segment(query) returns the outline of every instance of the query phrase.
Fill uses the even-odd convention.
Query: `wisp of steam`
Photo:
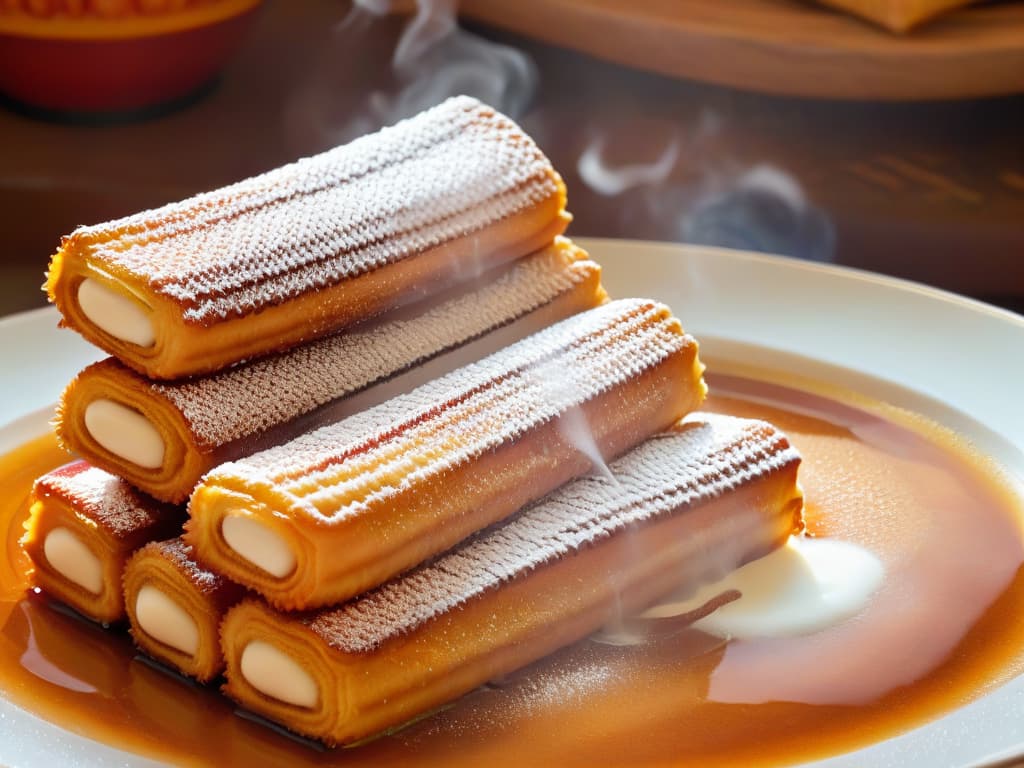
[[[637,163],[624,165],[616,168],[610,167],[604,160],[605,143],[602,136],[589,144],[579,158],[577,170],[582,179],[592,189],[605,196],[615,196],[635,187],[659,185],[667,179],[675,166],[679,152],[679,143],[674,139],[664,147],[659,157],[652,164]]]
[[[780,254],[816,261],[832,261],[835,250],[835,233],[830,218],[810,201],[798,180],[785,170],[766,163],[736,168],[731,160],[715,159],[716,153],[708,150],[711,141],[723,131],[723,119],[713,110],[703,110],[688,133],[674,125],[663,138],[659,154],[654,160],[611,163],[606,156],[606,147],[649,152],[650,146],[637,146],[637,141],[615,142],[614,130],[599,130],[582,151],[577,162],[577,174],[590,189],[604,197],[624,197],[620,208],[624,227],[635,229],[638,236],[670,238],[682,242]]]
[[[733,179],[725,189],[700,199],[684,217],[682,223],[682,238],[687,242],[793,256],[814,261],[832,261],[835,250],[835,234],[831,219],[808,200],[800,184],[793,176],[774,166],[757,165]]]
[[[414,115],[455,95],[473,96],[514,118],[521,117],[535,93],[537,81],[536,66],[530,57],[520,50],[490,41],[463,29],[457,23],[456,0],[418,0],[415,13],[407,23],[391,58],[394,86],[372,91],[361,105],[345,120],[340,120],[331,132],[334,143],[342,143]],[[338,29],[339,45],[356,45],[369,27],[392,10],[392,0],[356,0],[350,12]]]

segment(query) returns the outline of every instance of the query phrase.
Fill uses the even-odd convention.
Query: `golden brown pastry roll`
[[[46,288],[66,324],[128,365],[152,378],[170,379],[217,370],[227,365],[322,336],[539,249],[566,229],[565,185],[542,152],[512,121],[477,100],[460,96],[394,126],[335,149],[212,192],[104,224],[79,228],[64,239],[51,264]]]
[[[507,267],[464,290],[390,314],[370,324],[203,377],[172,382],[151,381],[111,358],[88,367],[66,388],[58,408],[56,432],[65,446],[158,498],[173,502],[184,502],[202,475],[220,463],[234,460],[288,440],[352,412],[345,397],[488,333],[498,343],[507,343],[572,314],[602,303],[606,297],[600,283],[600,268],[569,241],[559,238],[555,243]]]
[[[194,558],[191,547],[180,538],[147,543],[129,559],[124,571],[124,600],[134,642],[143,652],[201,682],[208,681],[224,670],[218,632],[225,611],[242,597],[244,588],[202,567]]]
[[[34,486],[30,513],[23,544],[35,567],[34,582],[44,591],[98,622],[109,623],[124,617],[121,583],[125,562],[138,547],[151,540],[171,536],[180,531],[184,513],[182,509],[158,502],[131,488],[127,482],[78,459],[39,478]]]
[[[695,413],[669,432],[656,436],[611,464],[611,477],[596,475],[575,480],[504,523],[486,531],[435,560],[348,603],[313,613],[280,614],[258,599],[245,599],[227,614],[221,630],[227,667],[225,691],[242,705],[301,734],[335,744],[352,742],[399,724],[585,636],[623,612],[642,609],[676,586],[705,583],[781,545],[801,524],[802,495],[796,478],[800,459],[783,434],[764,422]]]
[[[894,32],[907,32],[913,27],[952,9],[968,5],[975,0],[818,0],[823,4],[854,14]]]
[[[198,557],[213,569],[257,591],[280,608],[301,609],[330,604],[353,596],[444,550],[479,529],[509,515],[607,457],[618,455],[700,405],[706,392],[696,341],[686,334],[666,306],[646,299],[619,300],[574,316],[494,354],[375,407],[261,453],[216,467],[192,494],[185,538],[195,546]]]

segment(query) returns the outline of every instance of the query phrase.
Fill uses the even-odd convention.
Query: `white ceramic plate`
[[[959,296],[867,273],[752,254],[660,244],[606,240],[580,241],[605,268],[605,284],[614,296],[647,296],[667,301],[702,345],[702,356],[717,370],[748,367],[791,370],[795,375],[832,383],[924,414],[962,433],[1005,466],[1024,493],[1024,408],[1020,403],[1024,371],[1024,318]],[[0,453],[45,430],[49,407],[76,370],[100,355],[71,332],[58,330],[53,310],[41,310],[0,320],[0,359],[4,360],[0,414]],[[1024,676],[944,718],[872,747],[814,764],[823,768],[846,766],[969,766],[1024,744]],[[5,702],[0,690],[0,764],[12,767],[54,765],[151,765],[155,763],[68,733]]]

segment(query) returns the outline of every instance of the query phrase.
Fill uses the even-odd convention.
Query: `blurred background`
[[[0,0],[0,232],[0,314],[41,306],[43,271],[61,236],[71,229],[182,198],[337,145],[459,93],[473,94],[520,120],[567,179],[573,234],[711,244],[857,267],[912,279],[1024,312],[1024,44],[1024,2],[972,4],[900,35],[842,12],[795,0],[639,0],[627,4],[601,0],[485,0],[412,2],[305,0]],[[190,18],[187,28],[171,20],[176,8]]]

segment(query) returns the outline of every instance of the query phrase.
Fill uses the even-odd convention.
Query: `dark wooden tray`
[[[793,0],[545,0],[461,0],[460,13],[469,18],[612,61],[673,76],[763,92],[819,98],[898,100],[960,99],[1024,92],[1024,1],[990,3],[962,8],[901,37],[854,18],[808,2]]]

